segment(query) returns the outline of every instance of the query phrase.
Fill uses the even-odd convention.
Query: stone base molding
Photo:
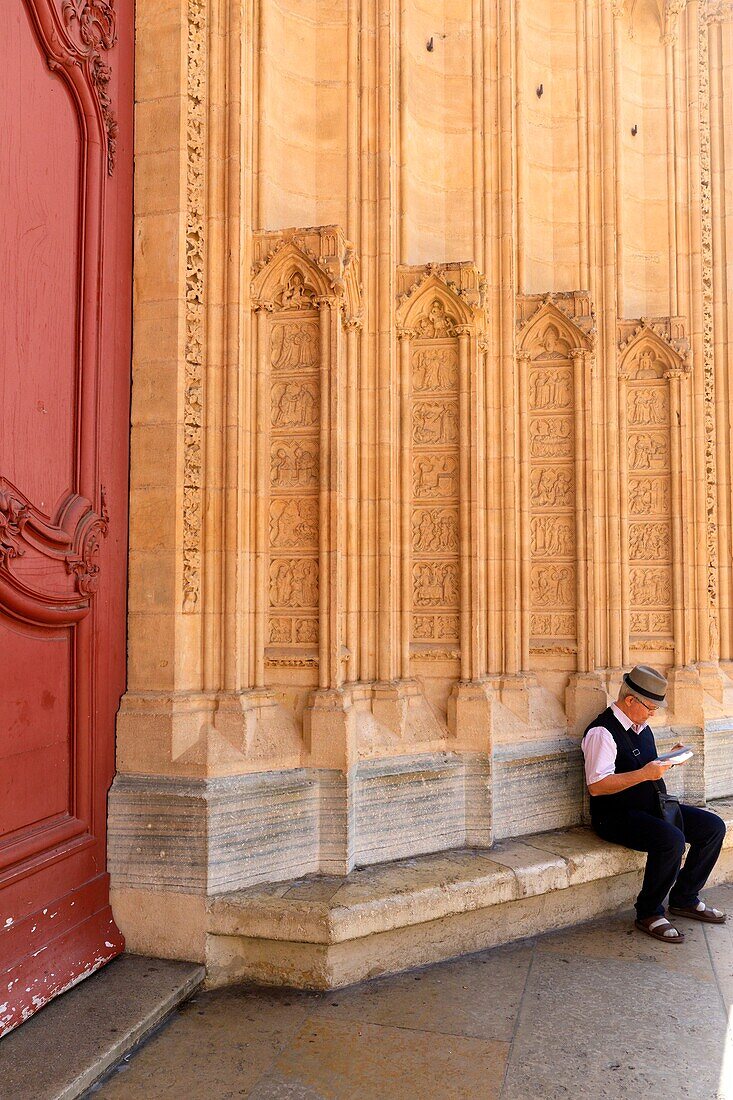
[[[117,775],[109,795],[109,866],[115,885],[165,889],[206,895],[309,873],[346,873],[360,866],[466,845],[485,848],[491,844],[490,763],[485,754],[460,755],[443,752],[360,761],[347,774],[335,769],[303,768],[206,778],[133,775]]]
[[[343,876],[300,877],[275,884],[222,893],[196,903],[187,894],[164,894],[135,887],[118,887],[112,894],[118,917],[133,951],[150,950],[150,927],[161,914],[169,931],[166,942],[156,941],[158,953],[206,961],[208,985],[214,986],[242,980],[307,989],[332,989],[564,927],[631,905],[640,885],[644,855],[600,840],[587,829],[547,832],[497,843],[489,853],[463,849],[413,858]],[[729,835],[710,882],[729,881],[733,875],[733,807],[729,801],[711,805],[729,824]]]

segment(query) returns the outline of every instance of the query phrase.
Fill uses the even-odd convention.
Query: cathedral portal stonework
[[[457,847],[488,848],[497,839],[578,824],[584,817],[579,735],[635,662],[655,664],[671,677],[671,705],[657,736],[665,747],[682,736],[697,749],[683,792],[692,801],[733,794],[733,538],[730,346],[733,321],[733,4],[716,0],[378,0],[372,5],[343,0],[138,0],[135,312],[133,380],[128,689],[118,717],[118,772],[110,796],[110,863],[116,916],[133,949],[205,960],[209,899],[247,886]]]

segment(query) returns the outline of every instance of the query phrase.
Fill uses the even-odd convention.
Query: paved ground
[[[165,1027],[94,1091],[94,1100],[157,1100],[163,1098],[214,1100],[247,1097],[257,1100],[441,1100],[451,1098],[529,1100],[664,1097],[733,1100],[733,1016],[728,1030],[728,1014],[733,1002],[733,922],[721,928],[680,920],[687,937],[684,945],[664,946],[632,929],[630,912],[562,932],[329,994],[307,994],[240,987],[198,995],[179,1010]],[[733,914],[733,885],[709,890],[706,899]]]

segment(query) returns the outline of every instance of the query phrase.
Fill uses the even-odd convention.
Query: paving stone
[[[49,1004],[17,1030],[3,1039],[0,1057],[0,1095],[3,1100],[74,1100],[157,1026],[202,983],[204,975],[203,966],[126,954]]]
[[[733,1030],[729,1034],[727,1008],[733,996],[733,926],[713,927],[685,921],[686,942],[678,947],[661,945],[633,929],[633,913],[628,910],[564,931],[336,991],[311,993],[240,986],[197,994],[113,1076],[95,1091],[102,1100],[209,1100],[441,1100],[466,1097],[475,1100],[638,1100],[639,1096],[663,1095],[673,1100],[733,1100]],[[733,886],[722,886],[706,891],[707,901],[733,910]]]
[[[521,944],[473,955],[448,963],[427,967],[390,978],[372,981],[328,995],[324,1001],[323,1014],[328,1016],[427,1031],[489,1039],[511,1040],[532,954],[532,946]]]
[[[319,1018],[310,1020],[276,1065],[278,1086],[287,1082],[310,1090],[324,1100],[409,1100],[423,1100],[428,1097],[456,1100],[490,1100],[500,1095],[508,1044],[355,1022],[351,1023]],[[270,1095],[266,1079],[249,1095],[256,1100]]]
[[[573,956],[567,959],[537,951],[530,971],[502,1100],[525,1100],[529,1097],[582,1097],[635,1098],[652,1095],[707,1100],[716,1096],[726,1033],[726,1014],[716,985],[662,968],[651,962]],[[684,951],[685,944],[668,950]]]
[[[125,1100],[129,1097],[161,1098],[185,1097],[189,1100],[218,1100],[249,1095],[249,1091],[303,1027],[314,999],[306,995],[293,995],[281,990],[262,992],[236,988],[198,995],[184,1006],[169,1026],[143,1046],[127,1065],[122,1065],[94,1094],[107,1100]]]

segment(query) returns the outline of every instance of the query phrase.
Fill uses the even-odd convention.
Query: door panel
[[[73,484],[79,259],[79,162],[81,139],[77,110],[67,87],[39,59],[39,47],[25,5],[14,3],[0,22],[0,56],[9,63],[5,78],[9,92],[1,104],[2,133],[14,135],[6,154],[7,177],[3,172],[3,232],[0,236],[0,270],[12,272],[13,299],[3,310],[3,325],[0,331],[0,398],[3,410],[12,410],[12,420],[6,425],[14,445],[7,450],[7,464],[0,472],[48,514]],[[55,458],[51,469],[39,469],[34,441],[42,434]],[[22,95],[12,95],[12,88],[22,89]]]
[[[6,138],[0,150],[0,198],[7,230],[0,238],[0,266],[6,290],[0,301],[0,399],[3,409],[0,460],[0,705],[6,719],[0,729],[0,1002],[0,1034],[16,1025],[54,996],[119,953],[124,945],[109,908],[106,862],[106,798],[114,768],[114,718],[124,684],[126,520],[130,343],[132,120],[132,0],[16,0],[0,22],[0,130]]]

